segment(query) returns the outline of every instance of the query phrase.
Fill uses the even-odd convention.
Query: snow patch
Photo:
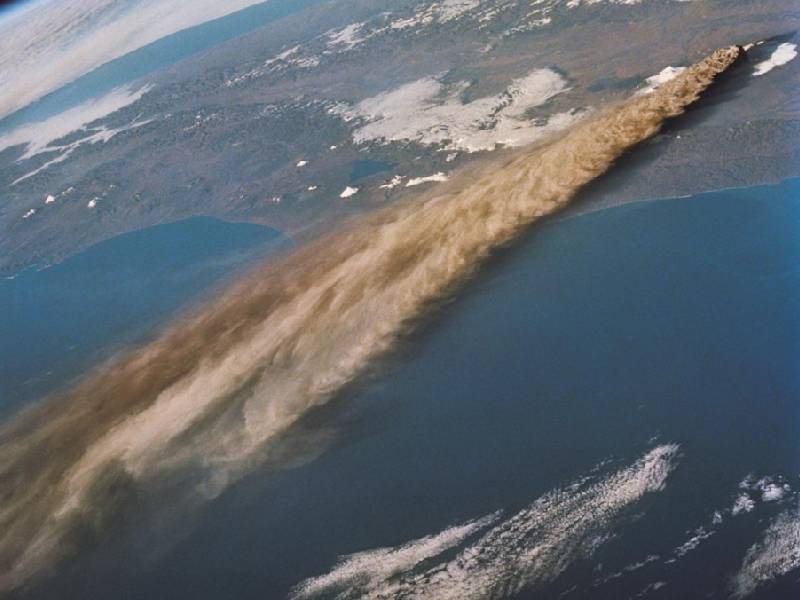
[[[359,35],[364,26],[363,22],[348,25],[341,29],[328,32],[328,41],[327,46],[330,48],[338,48],[349,49],[360,43],[363,39]]]
[[[408,17],[393,20],[389,26],[390,29],[399,30],[430,26],[439,23],[447,23],[460,18],[480,6],[482,0],[443,0],[431,3],[428,7]]]
[[[224,85],[230,87],[261,77],[271,73],[279,73],[295,67],[301,69],[309,69],[317,67],[320,63],[320,58],[312,54],[303,56],[301,46],[297,45],[282,51],[259,66],[251,69],[234,77],[225,80]]]

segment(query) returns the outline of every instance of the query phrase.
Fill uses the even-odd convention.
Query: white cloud
[[[797,56],[797,45],[790,43],[782,43],[775,49],[769,58],[756,64],[753,76],[759,76],[764,75],[779,66],[785,65]]]
[[[578,556],[591,551],[612,529],[620,512],[648,493],[663,490],[668,476],[675,467],[678,447],[673,444],[655,448],[633,464],[599,480],[584,478],[566,488],[554,490],[503,521],[496,513],[396,547],[365,551],[345,557],[327,574],[304,581],[296,587],[292,597],[297,600],[322,596],[341,600],[358,597],[481,600],[514,594],[524,589],[555,580]],[[445,551],[460,546],[479,531],[484,533],[450,560],[442,556]],[[419,568],[424,560],[427,568]]]
[[[772,477],[765,477],[754,483],[751,489],[761,492],[761,497],[763,502],[779,501],[783,499],[791,492],[791,487],[786,483],[782,483],[779,478],[778,482]]]
[[[398,186],[402,183],[402,176],[398,175],[394,175],[391,180],[386,181],[386,182],[378,187],[386,189],[391,189]]]
[[[741,513],[745,513],[750,512],[754,509],[755,503],[753,499],[746,493],[741,493],[736,499],[731,510],[732,515],[736,516]]]
[[[71,133],[80,130],[89,124],[135,102],[151,89],[148,85],[135,90],[126,87],[118,88],[101,97],[89,100],[77,106],[42,121],[27,123],[0,135],[0,151],[6,148],[22,144],[26,145],[26,150],[21,159],[26,159],[44,151],[51,151],[50,143]],[[84,141],[97,141],[110,139],[117,131],[98,128],[85,133]]]
[[[117,88],[105,96],[87,101],[73,108],[53,116],[43,121],[31,122],[16,128],[0,136],[0,151],[6,148],[19,145],[25,145],[25,152],[16,160],[19,162],[45,152],[55,154],[52,158],[14,180],[12,186],[36,175],[54,165],[64,161],[79,147],[85,144],[105,143],[119,133],[147,124],[154,119],[149,119],[133,122],[117,128],[109,128],[104,125],[87,127],[92,123],[134,102],[151,88],[146,86],[131,92],[129,88]],[[69,134],[80,132],[70,143],[57,145],[51,143]]]
[[[667,66],[658,73],[645,79],[645,87],[638,91],[636,95],[640,95],[652,92],[661,85],[673,79],[687,68],[685,67],[677,67]]]
[[[347,198],[352,196],[356,194],[359,190],[359,188],[355,187],[347,186],[340,194],[339,198]]]
[[[459,18],[463,15],[477,8],[480,4],[482,0],[442,0],[440,1],[431,3],[428,7],[408,17],[393,20],[390,25],[391,29],[399,30],[422,26],[426,26],[438,23],[445,23]]]
[[[442,145],[449,150],[464,150],[470,152],[495,149],[498,145],[521,146],[541,138],[546,133],[566,127],[578,118],[574,113],[551,114],[546,124],[526,118],[526,111],[542,105],[550,99],[569,89],[567,81],[551,69],[544,68],[535,70],[516,80],[502,93],[464,102],[461,96],[471,85],[465,82],[447,85],[432,77],[423,78],[362,101],[353,107],[338,107],[331,110],[349,122],[360,118],[365,122],[354,131],[353,137],[356,144],[371,141],[414,141],[427,145]]]
[[[21,14],[14,15],[0,24],[0,89],[15,91],[0,95],[0,118],[22,108],[103,64],[178,31],[233,13],[264,0],[195,0],[188,2],[177,0],[48,0]]]
[[[705,540],[712,536],[715,532],[711,531],[707,531],[705,528],[701,527],[694,531],[692,536],[685,542],[675,550],[674,554],[678,557],[682,557],[694,550]]]
[[[789,486],[785,484],[781,485],[773,483],[769,483],[762,489],[762,500],[766,502],[777,501],[783,499],[790,490]]]
[[[443,182],[448,180],[448,175],[443,172],[439,172],[429,176],[417,177],[409,179],[406,184],[406,187],[412,187],[420,185],[425,183],[432,182]]]
[[[754,476],[750,474],[739,483],[739,488],[743,490],[748,490],[761,495],[761,500],[765,502],[780,501],[787,497],[791,492],[791,486],[780,476],[773,477],[769,476],[756,480]],[[747,496],[747,501],[743,501],[739,511],[733,511],[733,515],[741,511],[741,507],[750,507],[750,511],[755,503],[746,493],[741,496]],[[735,504],[734,509],[738,508]],[[737,504],[739,503],[739,499],[737,499]]]
[[[407,543],[397,547],[380,548],[350,555],[340,562],[330,573],[304,582],[297,592],[297,597],[311,597],[329,590],[346,586],[354,588],[364,587],[376,589],[381,587],[385,581],[396,575],[410,571],[422,562],[458,545],[477,532],[482,530],[495,521],[499,515],[493,514],[483,518],[448,528],[437,534],[430,535]]]
[[[759,587],[778,577],[800,568],[800,509],[782,513],[773,521],[765,532],[762,540],[751,547],[746,554],[741,569],[733,580],[734,598],[742,598],[749,595]]]

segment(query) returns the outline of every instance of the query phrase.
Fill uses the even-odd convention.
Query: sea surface
[[[243,223],[230,223],[207,217],[196,217],[124,234],[100,243],[53,266],[43,269],[29,268],[15,277],[0,280],[0,418],[27,402],[32,401],[107,359],[109,355],[148,339],[182,308],[187,307],[270,253],[286,250],[290,242],[280,232],[258,225]]]
[[[394,168],[395,164],[383,161],[362,159],[354,162],[350,174],[349,183],[353,183],[365,178],[379,173],[388,171]]]
[[[797,501],[757,502],[752,511],[730,512],[746,476],[772,476],[800,490],[800,178],[779,184],[638,203],[539,224],[520,242],[500,252],[459,296],[425,320],[389,360],[331,404],[302,420],[284,463],[274,462],[227,491],[176,537],[143,534],[148,543],[115,541],[96,555],[76,561],[30,595],[69,598],[275,599],[285,597],[300,580],[329,572],[341,555],[408,542],[500,509],[511,515],[554,488],[567,486],[583,476],[629,464],[660,443],[680,444],[680,458],[664,489],[639,499],[590,554],[572,561],[561,576],[545,588],[519,597],[629,598],[655,583],[664,584],[647,598],[728,598],[730,579],[773,518]],[[797,572],[759,591],[753,598],[792,598],[798,589]],[[49,327],[30,318],[15,330],[18,341],[37,346]],[[78,296],[85,275],[78,268],[61,284]],[[650,556],[660,557],[603,584],[596,582]],[[701,528],[711,534],[681,555],[678,551]]]

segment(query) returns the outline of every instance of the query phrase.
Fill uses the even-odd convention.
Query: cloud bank
[[[403,141],[413,141],[427,145],[441,145],[443,149],[473,152],[494,149],[499,145],[515,147],[525,145],[542,138],[547,134],[563,129],[577,120],[579,116],[572,112],[559,113],[549,116],[546,122],[539,122],[526,117],[526,113],[568,89],[568,82],[555,71],[546,68],[534,70],[524,77],[517,79],[502,93],[466,102],[461,98],[471,85],[466,81],[447,85],[432,77],[421,79],[361,101],[353,107],[339,107],[332,110],[348,120],[359,119],[365,122],[354,131],[353,138],[355,143]]]
[[[14,91],[0,95],[0,119],[12,113],[104,64],[169,35],[260,3],[265,0],[195,0],[188,2],[177,0],[49,0],[0,22],[0,89]]]
[[[733,580],[733,598],[743,598],[751,594],[759,587],[800,567],[800,509],[782,512],[770,525],[764,533],[762,540],[751,547],[746,554],[740,571]]]
[[[42,121],[31,122],[0,135],[0,151],[16,145],[26,145],[26,150],[20,159],[26,159],[42,152],[51,150],[50,143],[71,133],[82,129],[87,125],[135,102],[151,89],[148,85],[135,90],[127,87],[118,88],[103,96],[88,101]]]

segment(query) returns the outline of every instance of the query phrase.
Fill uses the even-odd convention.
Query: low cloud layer
[[[0,151],[13,146],[22,145],[26,148],[21,160],[26,159],[42,152],[56,150],[60,147],[51,147],[51,143],[71,133],[85,129],[85,126],[135,102],[151,89],[148,85],[135,90],[127,87],[118,88],[103,96],[88,101],[42,121],[31,122],[20,126],[6,133],[0,134]],[[111,131],[101,127],[86,131],[84,138],[90,138],[94,133]],[[106,139],[111,136],[101,136]]]
[[[33,8],[0,22],[0,89],[14,90],[14,93],[0,95],[0,119],[12,113],[104,64],[173,33],[227,15],[264,0],[230,0],[223,2],[212,0],[194,0],[190,2],[171,0],[45,0]]]
[[[371,141],[413,141],[426,145],[440,145],[449,150],[462,150],[470,152],[495,149],[499,144],[513,147],[525,145],[542,138],[547,134],[567,127],[578,119],[578,115],[572,112],[557,113],[549,116],[546,122],[539,122],[526,116],[527,111],[538,107],[569,88],[567,81],[552,69],[535,69],[524,77],[514,80],[510,86],[500,94],[464,101],[463,96],[470,86],[468,82],[445,84],[433,77],[420,79],[362,101],[353,107],[340,107],[333,110],[349,120],[358,119],[365,122],[354,131],[353,137],[356,144]]]
[[[800,567],[800,508],[783,512],[771,523],[764,533],[762,539],[748,550],[740,571],[733,581],[733,598],[744,598],[761,586]]]
[[[610,534],[621,512],[633,505],[646,494],[662,490],[669,475],[676,465],[678,446],[669,444],[655,448],[633,464],[598,481],[584,478],[565,488],[552,491],[510,517],[503,519],[496,513],[394,548],[381,548],[343,557],[330,573],[301,582],[291,596],[292,600],[309,600],[320,597],[347,600],[358,598],[380,598],[442,600],[483,600],[511,596],[523,590],[555,580],[575,559],[588,554]],[[443,558],[442,553],[461,544],[479,531],[481,535],[465,547],[452,559]]]

